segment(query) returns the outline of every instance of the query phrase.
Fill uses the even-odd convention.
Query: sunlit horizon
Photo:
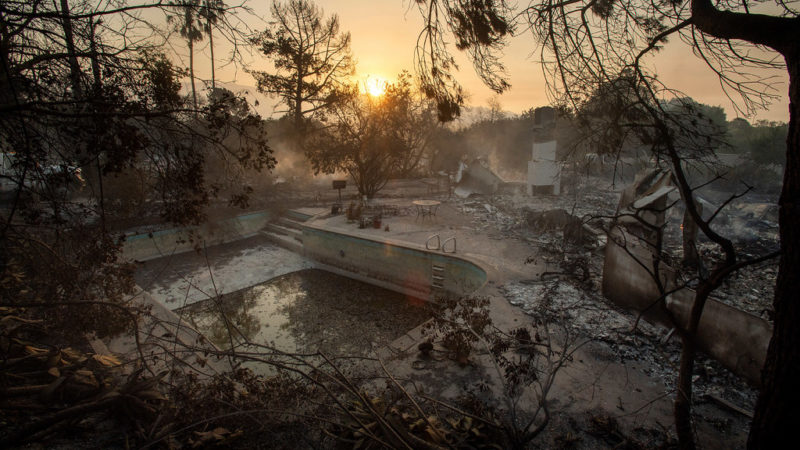
[[[356,70],[351,80],[361,85],[364,79],[380,74],[377,78],[392,80],[405,69],[414,74],[414,51],[419,33],[423,25],[417,11],[404,2],[374,2],[365,14],[362,2],[343,0],[317,0],[317,4],[324,10],[325,18],[336,13],[339,17],[342,31],[352,33],[351,50],[356,59]],[[515,115],[534,107],[550,105],[542,68],[535,56],[536,45],[530,36],[520,35],[511,39],[503,54],[512,88],[499,96],[486,87],[472,69],[472,63],[465,54],[456,51],[454,55],[457,63],[461,68],[457,73],[458,80],[466,90],[465,107],[470,108],[486,107],[490,99],[496,97],[500,102],[502,110]],[[754,116],[746,117],[736,110],[720,86],[719,78],[679,42],[671,42],[646,63],[658,73],[661,80],[681,93],[701,103],[724,108],[728,121],[741,116],[753,123],[760,120],[788,122],[788,96],[780,97],[764,110],[757,111]],[[255,92],[255,80],[238,64],[225,64],[223,55],[231,51],[221,39],[215,40],[217,59],[217,81],[232,83]],[[198,80],[210,80],[209,51],[205,40],[196,47],[195,73]],[[267,58],[252,49],[239,49],[242,53],[240,62],[248,68],[258,70],[273,70]],[[254,29],[263,30],[269,17],[269,1],[252,5],[253,14],[244,21]],[[780,90],[788,90],[788,75],[782,72],[777,74],[774,81]],[[175,44],[182,64],[188,65],[185,45]],[[366,93],[360,85],[360,92]]]
[[[360,83],[362,92],[374,97],[379,97],[385,94],[389,81],[381,77],[368,76],[364,81]]]

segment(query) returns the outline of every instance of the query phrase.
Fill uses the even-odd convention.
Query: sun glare
[[[364,91],[368,94],[374,97],[382,96],[385,92],[387,87],[387,81],[381,78],[371,77],[366,79],[364,83]]]

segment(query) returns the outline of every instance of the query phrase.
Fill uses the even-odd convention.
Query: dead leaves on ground
[[[162,376],[145,377],[141,370],[127,376],[124,363],[117,355],[86,352],[72,347],[63,347],[44,342],[46,335],[25,325],[38,324],[38,321],[26,319],[20,316],[20,310],[5,308],[0,313],[0,357],[4,363],[0,367],[0,418],[7,432],[2,434],[0,441],[19,443],[26,441],[32,435],[39,435],[75,421],[88,422],[107,420],[107,414],[86,415],[86,412],[111,412],[124,415],[127,423],[147,422],[153,418],[166,398],[158,389]]]
[[[116,356],[112,355],[105,355],[95,354],[91,357],[102,365],[108,367],[116,367],[122,365],[122,363]]]
[[[454,415],[450,417],[442,418],[434,414],[421,415],[416,408],[400,403],[387,407],[381,397],[370,397],[367,403],[353,402],[349,408],[350,416],[348,420],[335,436],[342,444],[341,448],[351,447],[355,450],[379,448],[386,444],[399,447],[410,446],[414,448],[461,448],[500,449],[497,440],[492,437],[491,432],[485,424],[465,415]]]
[[[244,431],[240,430],[231,433],[227,428],[219,427],[212,430],[203,432],[199,431],[193,432],[193,438],[188,441],[192,448],[196,448],[211,445],[224,445],[224,442],[242,435]]]
[[[5,382],[0,391],[6,391],[45,384],[51,386],[54,380],[60,380],[59,387],[68,399],[92,395],[96,389],[109,388],[114,382],[114,378],[123,376],[119,369],[124,365],[116,355],[84,353],[69,347],[63,348],[45,346],[39,343],[34,343],[15,338],[5,340],[3,349],[5,363],[1,370]],[[57,399],[49,395],[48,399],[53,400]]]

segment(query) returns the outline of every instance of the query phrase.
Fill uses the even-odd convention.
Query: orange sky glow
[[[410,0],[320,0],[316,3],[323,8],[326,17],[333,13],[338,13],[342,30],[351,32],[352,38],[352,52],[357,62],[355,79],[361,84],[374,80],[394,80],[403,69],[413,72],[413,57],[416,40],[423,25],[415,4]],[[665,84],[679,90],[700,102],[725,108],[729,120],[738,116],[722,89],[716,76],[680,40],[676,39],[649,63],[657,72]],[[536,61],[537,49],[529,34],[513,38],[505,51],[504,61],[510,77],[511,89],[498,98],[502,108],[513,113],[519,113],[529,108],[548,105],[542,68]],[[460,67],[458,78],[469,94],[468,106],[487,106],[487,101],[495,94],[482,84],[465,55],[456,57]],[[788,122],[788,95],[783,95],[781,99],[754,117],[747,117],[751,122],[759,119]],[[218,79],[246,86],[254,86],[254,80],[246,73],[231,66],[218,67]],[[256,16],[246,21],[255,29],[262,30],[269,19],[269,1],[261,0],[249,4]],[[258,70],[269,70],[268,62],[258,53],[245,55],[245,63]],[[788,93],[788,75],[784,72],[775,78],[775,83],[779,83],[778,92]],[[198,78],[210,77],[210,71],[196,58]]]

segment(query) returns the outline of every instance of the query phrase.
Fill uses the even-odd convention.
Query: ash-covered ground
[[[680,354],[679,340],[667,329],[653,325],[612,304],[601,293],[605,231],[616,210],[622,188],[590,176],[561,195],[525,195],[518,190],[461,198],[442,192],[432,194],[426,184],[413,180],[392,181],[374,202],[391,204],[396,213],[383,219],[393,232],[403,229],[401,223],[419,225],[425,221],[414,216],[411,199],[436,198],[442,202],[437,218],[425,223],[438,230],[459,236],[459,253],[495,247],[487,259],[499,269],[514,272],[490,286],[499,298],[534,321],[546,320],[588,342],[567,378],[569,383],[582,376],[584,389],[614,390],[610,403],[604,400],[602,412],[564,408],[554,415],[552,428],[541,442],[546,446],[572,442],[570,436],[585,435],[577,448],[611,447],[625,441],[618,439],[620,433],[654,445],[670,444],[672,432],[670,413]],[[695,366],[694,417],[707,448],[743,447],[756,390],[712,360],[700,355]],[[732,212],[719,221],[719,230],[731,235],[744,257],[756,256],[778,245],[772,211],[744,198],[733,204]],[[769,261],[736,274],[713,295],[722,301],[768,320],[771,316],[771,300],[777,261]],[[201,269],[169,274],[166,281],[152,284],[150,293],[185,299],[191,285],[209,284],[199,276],[210,271],[203,257],[185,264],[198,265]],[[227,293],[246,286],[227,282],[227,271],[235,278],[238,257],[257,262],[262,255],[245,244],[234,244],[229,266],[210,264]],[[339,198],[322,188],[288,190],[286,198],[278,199],[286,204],[301,206],[329,206]],[[668,216],[665,251],[675,261],[680,261],[680,213]],[[141,283],[164,270],[154,263],[145,264],[137,277]],[[430,372],[442,374],[458,365],[453,360],[430,362]],[[397,236],[421,244],[428,235],[427,231],[408,231]],[[566,231],[576,221],[594,231],[577,233]],[[415,356],[410,353],[405,361],[412,375],[418,372],[414,367]],[[473,375],[468,368],[457,369],[467,384]],[[701,253],[717,251],[710,243],[700,242]],[[300,260],[286,267],[307,268],[307,264]],[[352,191],[343,194],[345,205],[354,198]],[[385,321],[388,328],[412,325]],[[600,439],[587,437],[599,426]],[[616,420],[629,422],[625,427],[617,429]],[[440,376],[442,382],[451,386],[452,379]]]

